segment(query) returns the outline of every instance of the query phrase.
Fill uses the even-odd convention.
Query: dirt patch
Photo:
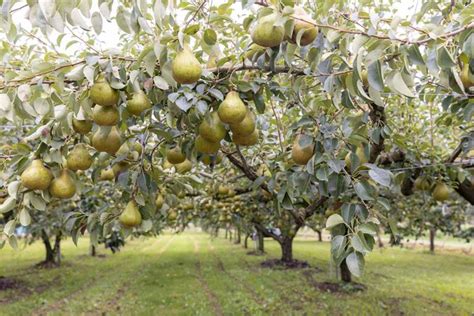
[[[358,283],[353,282],[349,283],[337,282],[319,282],[314,279],[313,274],[311,270],[303,271],[303,274],[310,285],[319,290],[323,292],[346,294],[356,292],[364,291],[368,288],[365,285]]]
[[[202,274],[201,265],[199,259],[196,263],[197,276],[199,281],[200,281],[202,287],[208,298],[208,299],[212,306],[215,315],[222,316],[224,315],[222,308],[215,293],[210,289],[208,284]]]
[[[42,261],[38,263],[33,267],[40,269],[50,269],[57,268],[61,265],[59,265],[55,262],[47,261]]]
[[[261,266],[265,268],[280,269],[303,269],[310,268],[310,264],[306,261],[294,260],[288,262],[280,260],[281,259],[269,259],[262,262]]]
[[[6,277],[0,276],[0,291],[3,291],[16,289],[25,287],[25,285],[23,281],[12,278],[8,278]]]
[[[245,254],[249,255],[256,256],[264,256],[265,254],[264,252],[252,250],[253,251],[249,251]]]

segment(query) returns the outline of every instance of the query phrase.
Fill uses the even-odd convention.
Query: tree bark
[[[284,262],[292,262],[293,260],[293,249],[292,247],[293,243],[293,239],[294,238],[285,236],[286,237],[283,237],[279,243],[281,248],[282,255],[281,256],[281,261]]]
[[[341,279],[344,282],[349,283],[352,281],[351,274],[346,262],[346,259],[344,259],[340,265]]]
[[[232,242],[233,238],[233,234],[232,229],[229,229],[229,241]]]
[[[47,263],[55,263],[55,256],[54,251],[52,247],[48,236],[45,230],[43,229],[41,232],[41,237],[45,247],[46,253],[45,259],[44,262]]]
[[[241,232],[239,226],[236,231],[236,235],[235,242],[233,243],[237,244],[240,244],[241,242]]]
[[[90,248],[89,250],[90,256],[95,257],[96,255],[96,246],[92,244],[90,244]]]
[[[246,233],[244,240],[244,248],[247,249],[248,247],[248,239],[250,236],[250,234]]]
[[[225,239],[229,238],[228,237],[228,230],[226,227],[225,232]]]
[[[380,232],[381,231],[377,230],[377,235],[376,233],[378,245],[379,248],[383,248],[384,246],[384,244],[381,238]]]
[[[315,230],[318,236],[318,241],[321,242],[323,241],[322,236],[322,231],[320,230]]]
[[[262,232],[258,230],[257,231],[257,251],[261,253],[264,253],[264,237]]]
[[[61,250],[60,245],[62,234],[61,232],[57,233],[56,235],[54,247],[54,252],[56,259],[56,264],[59,266],[61,263]]]
[[[436,228],[432,227],[431,227],[429,231],[430,247],[430,252],[433,253],[434,253],[435,249],[435,242],[434,244],[436,232]]]

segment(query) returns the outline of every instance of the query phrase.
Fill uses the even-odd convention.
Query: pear
[[[151,103],[149,99],[146,94],[142,91],[139,91],[141,92],[134,93],[131,99],[127,101],[127,110],[130,114],[138,116],[144,111],[151,108]]]
[[[67,199],[73,197],[76,192],[76,184],[72,178],[69,174],[68,169],[63,169],[58,177],[53,180],[52,181],[49,187],[49,191],[52,196],[58,198]]]
[[[164,198],[162,194],[157,194],[155,202],[157,209],[161,209],[164,203]]]
[[[259,133],[257,129],[255,129],[251,134],[247,135],[233,134],[232,137],[233,142],[237,145],[246,146],[250,146],[255,145],[258,141]]]
[[[247,113],[247,109],[245,105],[240,98],[238,92],[234,91],[230,91],[226,96],[224,100],[220,105],[218,109],[218,115],[221,121],[225,123],[232,124],[236,124],[242,121],[245,117]]]
[[[200,63],[194,55],[189,49],[190,48],[185,47],[182,51],[178,53],[172,63],[172,75],[176,82],[183,84],[191,84],[199,80],[202,70]]]
[[[99,180],[104,181],[110,181],[115,179],[115,174],[112,168],[109,168],[105,170],[101,170],[100,177],[99,175]]]
[[[80,170],[85,170],[89,169],[92,164],[92,158],[87,149],[85,145],[85,144],[80,143],[82,144],[77,144],[72,151],[68,154],[67,161],[67,165],[68,169],[75,171]]]
[[[26,168],[21,175],[21,184],[28,189],[33,190],[44,190],[48,188],[50,184],[52,179],[52,175],[49,169],[44,166],[41,159],[36,159],[32,161],[29,167]]]
[[[360,166],[368,162],[368,158],[365,153],[364,148],[360,146],[358,146],[356,150],[356,156],[358,157]],[[351,170],[352,166],[351,165],[352,161],[351,160],[350,152],[346,155],[345,160],[345,162],[348,170]]]
[[[93,108],[93,113],[92,117],[95,123],[101,126],[111,126],[116,125],[119,121],[120,117],[119,116],[119,112],[116,107],[108,107],[97,105]]]
[[[217,152],[220,148],[220,143],[218,142],[214,143],[207,140],[200,135],[199,134],[195,140],[195,149],[199,152],[208,154],[212,154]]]
[[[119,100],[119,92],[111,87],[108,83],[103,76],[100,76],[92,86],[90,90],[90,97],[93,103],[103,106],[109,106],[116,105]]]
[[[96,131],[92,138],[92,144],[95,149],[100,152],[106,152],[112,155],[116,153],[120,147],[122,143],[122,139],[117,127],[113,126],[111,129],[107,128],[102,128]]]
[[[445,183],[441,182],[438,182],[433,190],[432,195],[435,200],[441,202],[447,200],[449,197],[450,192],[449,188]]]
[[[421,176],[417,178],[414,183],[414,186],[416,190],[424,191],[428,191],[431,187],[430,181],[425,177]]]
[[[82,135],[84,135],[90,132],[92,128],[92,122],[88,120],[79,120],[75,118],[72,118],[72,124],[74,131]]]
[[[295,163],[301,165],[306,165],[309,160],[310,160],[314,153],[314,145],[312,141],[302,146],[301,143],[305,137],[309,137],[310,136],[298,135],[295,139],[292,149],[292,158]]]
[[[460,76],[462,82],[464,87],[466,90],[473,86],[474,85],[474,81],[472,77],[473,77],[470,73],[469,67],[469,63],[464,63]]]
[[[164,170],[172,168],[174,165],[170,163],[166,158],[163,163],[163,169],[166,169]]]
[[[221,195],[227,195],[229,193],[230,189],[228,186],[223,185],[219,185],[218,190],[218,194]]]
[[[226,130],[223,123],[220,120],[217,112],[212,112],[209,116],[204,119],[199,126],[199,134],[208,141],[216,143],[223,139],[225,136],[227,131]]]
[[[140,225],[142,221],[142,217],[138,207],[135,201],[131,200],[132,201],[129,201],[125,208],[119,217],[119,220],[121,224],[125,227],[130,228],[135,227]]]
[[[254,43],[264,47],[274,47],[280,45],[284,38],[285,31],[283,25],[277,26],[275,25],[278,18],[278,14],[272,13],[274,14],[267,15],[259,19],[257,23],[252,32],[251,37]]]
[[[118,176],[123,172],[128,169],[129,165],[129,163],[125,161],[120,161],[112,166],[112,170],[114,174],[114,176]]]
[[[188,172],[192,169],[192,164],[190,160],[186,159],[184,161],[178,164],[176,164],[176,171],[181,174],[184,174]]]
[[[172,221],[176,220],[176,219],[178,215],[176,211],[174,210],[169,210],[168,213],[168,220]]]
[[[361,80],[363,84],[364,87],[368,87],[369,86],[368,77],[368,73],[366,69],[363,69],[360,74]]]
[[[167,161],[171,163],[172,164],[178,164],[184,162],[186,158],[186,155],[182,152],[180,147],[178,146],[168,150],[167,155]]]
[[[300,39],[300,46],[305,46],[310,44],[314,41],[317,36],[318,32],[318,28],[314,24],[314,20],[305,12],[303,8],[299,7],[295,7],[293,15],[294,25],[292,36],[290,40],[293,43],[297,43],[298,33],[302,32]]]
[[[250,135],[255,129],[255,114],[249,110],[248,110],[245,117],[241,122],[234,124],[230,124],[231,132],[232,130],[233,134],[238,134],[243,136]]]

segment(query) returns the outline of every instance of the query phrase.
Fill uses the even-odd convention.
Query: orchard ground
[[[364,315],[400,314],[413,315],[470,315],[474,310],[474,256],[440,250],[435,256],[419,249],[382,248],[367,256],[366,276],[356,281],[365,285],[367,290],[352,292],[333,284],[332,269],[329,263],[329,243],[316,241],[306,237],[297,239],[294,246],[295,258],[309,261],[311,268],[287,270],[261,267],[261,261],[279,257],[279,246],[270,240],[266,242],[266,256],[247,255],[248,250],[221,237],[212,239],[206,233],[186,232],[181,234],[167,234],[154,238],[128,240],[122,251],[114,255],[101,248],[97,257],[88,257],[88,239],[81,239],[77,248],[70,240],[63,243],[63,266],[56,269],[38,269],[33,266],[44,258],[43,245],[38,242],[20,251],[15,251],[7,247],[0,251],[0,275],[6,288],[0,288],[0,315],[89,314],[198,315],[263,314],[281,315],[298,314],[352,314],[354,308]]]

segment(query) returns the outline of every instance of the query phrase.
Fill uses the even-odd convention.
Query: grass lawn
[[[474,257],[460,254],[442,254],[432,255],[418,250],[398,249],[378,249],[368,256],[365,276],[357,281],[367,286],[366,291],[351,293],[342,291],[333,293],[321,290],[322,282],[333,282],[329,260],[329,243],[320,243],[309,240],[297,240],[294,245],[295,257],[309,262],[313,268],[294,270],[283,270],[263,268],[259,265],[264,259],[279,257],[278,245],[268,240],[266,244],[267,256],[251,256],[246,254],[247,250],[222,238],[212,239],[207,234],[195,233],[186,233],[177,235],[168,234],[155,238],[129,240],[121,252],[113,255],[107,250],[99,251],[106,256],[88,257],[88,239],[82,239],[77,248],[69,240],[63,243],[63,267],[56,269],[37,269],[32,266],[43,259],[43,245],[38,243],[16,252],[8,247],[0,251],[0,276],[17,280],[17,288],[0,291],[0,315],[44,315],[77,314],[202,315],[299,315],[303,314],[358,315],[471,315],[474,311]]]

